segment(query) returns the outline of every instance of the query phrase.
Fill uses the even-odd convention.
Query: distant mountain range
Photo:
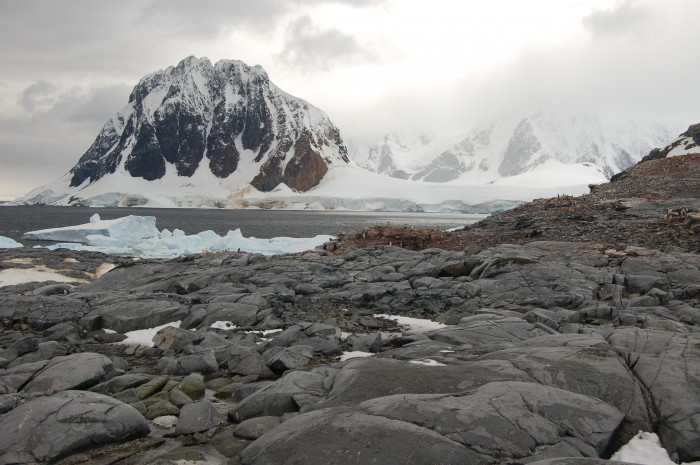
[[[538,114],[525,118],[513,118],[474,129],[458,137],[443,138],[389,135],[373,146],[350,144],[349,152],[337,128],[323,111],[275,87],[262,67],[225,59],[213,64],[206,58],[189,57],[172,67],[147,75],[134,87],[127,104],[106,123],[95,140],[70,171],[55,182],[40,187],[16,200],[15,204],[37,204],[115,206],[271,208],[487,212],[498,210],[541,196],[584,193],[589,183],[599,183],[644,157],[652,148],[667,146],[674,134],[665,127],[635,123],[606,128],[594,117],[556,117]]]
[[[659,125],[634,122],[605,126],[595,116],[555,116],[538,113],[524,118],[508,118],[498,122],[476,127],[462,136],[443,138],[437,138],[424,135],[386,135],[383,140],[371,146],[349,143],[350,158],[364,168],[376,173],[399,178],[432,182],[462,181],[467,183],[486,182],[525,173],[551,160],[566,163],[588,163],[597,166],[608,178],[637,162],[654,148],[666,145],[676,136],[670,128]]]

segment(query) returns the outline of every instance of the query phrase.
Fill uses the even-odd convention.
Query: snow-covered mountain
[[[691,125],[688,130],[680,134],[678,138],[663,148],[657,148],[653,150],[641,160],[645,161],[677,156],[700,153],[700,123]]]
[[[437,182],[459,181],[468,184],[488,182],[525,173],[547,162],[556,161],[566,164],[587,163],[596,166],[608,177],[634,164],[656,147],[662,147],[674,139],[674,132],[665,126],[632,122],[605,126],[595,117],[564,117],[539,114],[520,119],[508,118],[496,123],[479,126],[460,136],[445,138],[438,138],[421,135],[388,135],[379,143],[369,146],[350,144],[350,158],[364,168],[377,173],[398,178]]]
[[[239,61],[222,60],[213,65],[207,58],[188,57],[175,66],[145,76],[133,89],[128,104],[107,122],[92,145],[69,172],[54,183],[36,189],[17,201],[27,203],[92,204],[104,202],[109,198],[122,198],[121,204],[142,204],[145,200],[141,194],[157,192],[166,185],[174,197],[195,193],[223,198],[234,196],[251,187],[261,192],[277,190],[303,192],[317,186],[330,169],[347,164],[349,159],[338,129],[322,111],[306,102],[282,91],[272,83],[261,66],[251,67]]]

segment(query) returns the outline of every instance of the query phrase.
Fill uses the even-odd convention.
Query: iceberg
[[[112,220],[101,220],[99,215],[95,214],[90,219],[89,223],[80,225],[46,229],[28,232],[23,235],[24,239],[33,240],[64,241],[91,245],[91,239],[103,245],[105,240],[113,244],[135,244],[146,239],[157,237],[160,233],[156,227],[156,218],[152,216],[138,216],[132,215]]]
[[[178,229],[171,232],[167,229],[160,231],[155,226],[156,218],[151,216],[136,216],[132,215],[112,220],[101,220],[98,215],[94,215],[87,224],[27,232],[23,237],[32,240],[65,241],[46,247],[52,250],[60,248],[101,252],[116,255],[132,256],[142,258],[172,258],[197,254],[230,251],[239,251],[269,255],[304,252],[333,239],[332,235],[319,235],[309,238],[278,237],[267,239],[244,237],[240,229],[230,231],[222,237],[210,229],[190,236]]]
[[[20,243],[10,238],[4,236],[0,236],[0,248],[20,248],[24,246]]]

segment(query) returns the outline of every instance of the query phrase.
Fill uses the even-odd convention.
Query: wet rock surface
[[[196,462],[242,464],[475,463],[601,464],[640,430],[657,432],[670,456],[686,462],[700,460],[700,434],[697,429],[700,398],[700,257],[687,239],[665,247],[611,246],[606,235],[602,241],[582,242],[546,241],[469,245],[456,251],[434,248],[410,250],[396,246],[371,246],[336,255],[321,250],[297,255],[269,257],[242,253],[211,254],[174,260],[123,260],[105,275],[51,290],[40,282],[0,288],[0,463],[77,462],[148,464]],[[57,260],[45,250],[2,251],[0,261],[4,269]],[[95,270],[106,257],[62,251],[66,274],[79,264]],[[125,332],[170,324],[139,344],[122,343]],[[421,328],[382,315],[418,318]],[[642,217],[649,211],[631,204],[629,210]],[[489,220],[499,226],[509,215]]]

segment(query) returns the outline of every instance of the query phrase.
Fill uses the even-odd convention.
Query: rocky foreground
[[[270,257],[241,253],[210,254],[169,261],[141,261],[68,251],[0,250],[0,272],[33,269],[39,264],[75,279],[73,283],[36,282],[0,288],[0,413],[0,463],[180,464],[185,463],[274,464],[606,464],[610,455],[640,430],[657,432],[673,460],[700,461],[700,265],[692,207],[700,196],[683,188],[674,189],[683,197],[648,197],[642,187],[623,204],[600,197],[606,186],[564,207],[562,199],[547,200],[557,208],[528,207],[538,221],[518,229],[504,227],[519,220],[511,212],[495,216],[459,235],[460,249],[453,251],[414,244],[370,245],[338,255],[319,250],[299,255]],[[179,321],[153,337],[154,347],[120,344],[126,333]],[[398,315],[437,321],[443,325],[408,331],[384,315]],[[674,241],[634,224],[666,224]],[[596,216],[581,209],[583,220],[565,217],[583,205],[598,208]],[[681,156],[691,162],[685,173],[695,173],[699,160]],[[106,261],[118,266],[96,279]],[[369,356],[341,361],[347,351]],[[560,224],[556,238],[548,225]]]

